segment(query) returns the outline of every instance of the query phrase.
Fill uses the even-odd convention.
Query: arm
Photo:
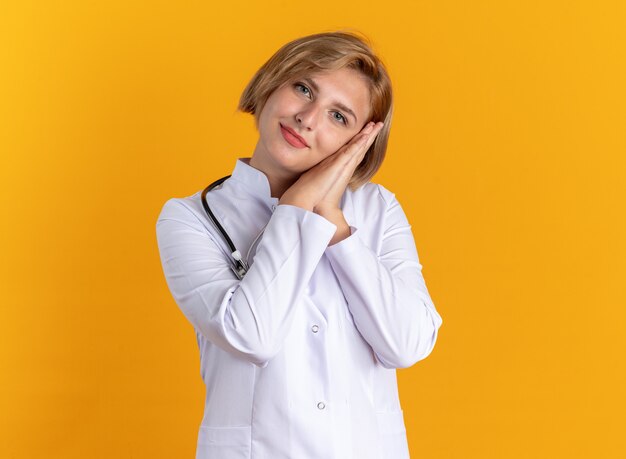
[[[336,228],[324,218],[306,210],[291,205],[279,205],[273,214],[259,243],[253,263],[241,282],[233,274],[223,252],[195,215],[182,202],[172,199],[165,203],[156,225],[157,240],[166,281],[176,302],[192,325],[212,342],[223,349],[262,367],[280,350],[293,318],[295,307]]]
[[[381,364],[388,368],[401,368],[408,367],[428,356],[433,349],[442,320],[437,312],[426,287],[410,226],[400,205],[393,195],[379,186],[381,200],[387,195],[385,213],[379,221],[383,226],[380,253],[376,253],[361,240],[357,228],[350,227],[351,233],[348,237],[327,248],[326,253],[333,269],[337,276],[358,330],[374,351]]]

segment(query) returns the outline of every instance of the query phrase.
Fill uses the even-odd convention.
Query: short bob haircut
[[[385,157],[391,124],[393,108],[393,99],[391,81],[383,63],[373,52],[368,38],[359,33],[342,31],[313,34],[291,41],[283,46],[258,70],[242,93],[237,109],[245,113],[253,114],[258,129],[258,118],[269,96],[277,89],[288,83],[312,74],[341,69],[346,67],[358,71],[368,83],[370,94],[370,118],[364,124],[370,121],[383,121],[384,125],[365,155],[363,160],[357,167],[349,183],[350,188],[354,190],[369,181],[379,169]]]

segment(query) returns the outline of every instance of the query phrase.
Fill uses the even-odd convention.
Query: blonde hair
[[[393,98],[391,81],[383,63],[372,51],[369,39],[360,33],[343,31],[335,31],[315,34],[296,39],[282,46],[256,73],[243,91],[237,109],[243,112],[253,114],[258,128],[258,118],[267,100],[274,91],[289,82],[313,73],[347,68],[354,69],[364,76],[370,91],[370,118],[364,122],[373,121],[384,121],[383,127],[366,153],[364,159],[357,167],[349,183],[350,188],[354,190],[369,181],[381,166],[385,156],[391,124],[393,108]]]

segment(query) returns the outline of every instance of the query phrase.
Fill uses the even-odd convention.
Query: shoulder
[[[348,188],[346,192],[346,201],[351,201],[355,205],[360,207],[381,206],[386,208],[392,204],[395,200],[395,194],[382,185],[374,182],[368,182],[355,190]]]
[[[348,188],[345,193],[342,208],[345,218],[351,225],[361,228],[365,231],[376,231],[384,226],[389,213],[395,206],[395,195],[380,183],[368,182],[355,190]]]
[[[198,225],[202,226],[202,214],[203,210],[201,200],[201,190],[189,196],[181,197],[173,197],[166,200],[161,209],[157,219],[157,223],[164,220],[174,220],[193,225]]]

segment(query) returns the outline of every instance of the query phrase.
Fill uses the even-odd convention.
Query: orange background
[[[155,237],[156,217],[167,198],[190,195],[231,171],[237,158],[251,155],[257,136],[251,116],[234,112],[240,94],[257,68],[283,43],[303,35],[347,27],[367,33],[390,70],[397,105],[386,163],[374,179],[396,193],[412,224],[426,282],[444,322],[433,355],[411,368],[397,372],[413,458],[626,458],[626,158],[626,9],[622,1],[546,1],[290,2],[272,0],[261,2],[99,2],[4,2],[0,7],[0,197],[2,205],[0,249],[0,458],[192,458],[204,399],[195,334],[169,294],[161,269]]]

